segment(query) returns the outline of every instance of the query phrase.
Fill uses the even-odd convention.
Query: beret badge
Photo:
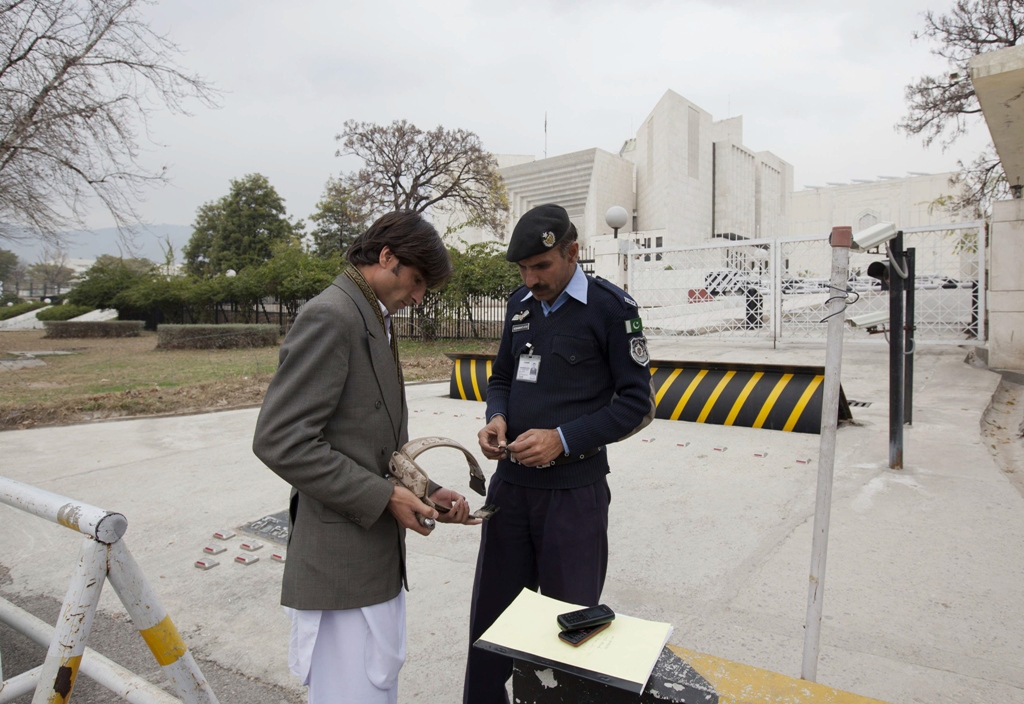
[[[554,233],[550,231],[543,233],[542,240],[543,244],[547,247],[552,247],[556,242],[556,237]]]

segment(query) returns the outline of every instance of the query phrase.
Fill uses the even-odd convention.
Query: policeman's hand
[[[416,514],[433,519],[437,519],[438,512],[421,501],[407,488],[395,485],[392,494],[386,508],[396,519],[400,525],[423,535],[429,535],[431,531],[418,522]]]
[[[528,466],[536,467],[548,464],[564,452],[560,436],[556,429],[531,429],[518,436],[516,440],[508,445],[507,450],[513,454],[516,461]]]
[[[451,509],[446,513],[440,511],[437,520],[441,522],[458,524],[473,525],[479,524],[482,520],[471,517],[468,503],[464,497],[453,490],[441,487],[428,497],[436,504]]]
[[[491,420],[478,434],[478,440],[482,453],[489,459],[496,460],[505,458],[506,455],[505,450],[507,425],[503,416],[499,415],[495,415]]]

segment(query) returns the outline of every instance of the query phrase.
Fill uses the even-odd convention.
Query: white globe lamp
[[[613,229],[613,237],[617,238],[618,229],[625,227],[629,219],[629,216],[625,208],[616,205],[609,208],[606,213],[605,218],[607,225]]]

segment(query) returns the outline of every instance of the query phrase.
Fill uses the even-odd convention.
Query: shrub
[[[9,319],[40,308],[50,305],[40,301],[30,301],[12,306],[0,308],[0,321]]]
[[[159,325],[157,349],[216,349],[266,347],[278,345],[279,326],[271,325],[221,324],[223,325]]]
[[[50,308],[40,311],[36,316],[38,320],[45,321],[67,321],[96,309],[90,306],[75,305],[69,304],[67,305],[51,306]]]
[[[107,338],[138,337],[143,327],[142,321],[45,321],[44,326],[46,331],[45,338]]]

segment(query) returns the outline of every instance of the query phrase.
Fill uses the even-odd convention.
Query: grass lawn
[[[45,339],[42,331],[0,331],[0,362],[18,359],[14,352],[66,351],[72,354],[38,357],[45,365],[0,372],[0,430],[113,417],[199,411],[259,404],[277,365],[278,348],[235,350],[156,350],[156,333],[143,333],[139,338],[107,339]],[[451,364],[444,353],[461,352],[494,353],[498,342],[465,340],[427,343],[400,342],[400,349],[406,381],[449,379]]]

